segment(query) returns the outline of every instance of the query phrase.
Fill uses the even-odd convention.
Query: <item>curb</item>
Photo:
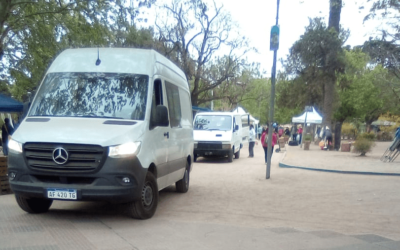
[[[333,173],[346,174],[374,175],[385,176],[400,176],[400,173],[387,173],[375,172],[371,172],[351,171],[343,171],[339,170],[323,169],[313,168],[297,166],[288,165],[281,162],[279,162],[279,167],[284,168],[292,168],[306,170],[316,171]]]

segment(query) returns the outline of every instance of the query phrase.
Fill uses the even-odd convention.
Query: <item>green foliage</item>
[[[307,134],[305,135],[304,136],[304,141],[311,141],[312,139],[312,135],[311,134]]]
[[[358,136],[354,144],[355,151],[362,154],[361,155],[361,156],[365,156],[367,152],[370,152],[372,147],[374,146],[374,142],[371,140],[365,138],[361,136]]]
[[[139,1],[139,7],[134,9],[127,7],[125,1],[91,0],[54,1],[42,0],[30,1],[14,0],[9,0],[0,2],[0,60],[0,78],[1,86],[6,85],[11,86],[10,90],[13,96],[20,100],[26,101],[27,97],[26,92],[35,90],[41,80],[46,69],[56,55],[66,48],[88,47],[99,46],[127,46],[150,47],[153,34],[151,30],[137,30],[133,22],[133,18],[141,14],[140,9],[150,5],[155,1]]]
[[[368,133],[363,133],[358,135],[357,138],[357,139],[361,138],[360,139],[364,138],[365,139],[370,140],[372,141],[376,139],[376,135],[375,134],[371,132],[366,132]]]
[[[344,136],[351,137],[355,138],[358,132],[356,127],[353,124],[349,123],[343,123],[342,125],[341,134]]]

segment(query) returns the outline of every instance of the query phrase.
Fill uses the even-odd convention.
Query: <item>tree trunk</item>
[[[340,22],[340,18],[342,5],[342,0],[330,0],[330,10],[329,19],[329,23],[328,27],[330,28],[334,27],[336,31],[339,35]]]
[[[331,76],[324,82],[324,110],[323,125],[328,126],[332,129],[331,119],[333,112],[333,100],[336,80],[335,69],[332,69],[333,72],[326,72]],[[330,7],[329,24],[328,29],[333,27],[336,31],[338,36],[339,32],[340,22],[340,17],[342,5],[342,0],[330,0]]]
[[[341,131],[343,122],[336,122],[335,129],[335,144],[334,146],[335,150],[339,150],[340,149],[341,141]]]
[[[324,108],[323,123],[324,129],[326,125],[327,126],[332,130],[332,120],[331,120],[333,112],[333,101],[335,86],[335,79],[327,79],[324,84]]]

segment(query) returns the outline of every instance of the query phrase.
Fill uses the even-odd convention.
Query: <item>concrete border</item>
[[[334,173],[347,174],[356,174],[371,175],[390,176],[400,176],[400,173],[390,173],[372,172],[353,171],[344,171],[338,170],[324,169],[312,168],[297,166],[288,165],[281,162],[279,163],[279,167],[284,168],[294,168],[298,169],[315,171],[326,172]]]
[[[286,155],[286,150],[285,153],[282,159],[279,163],[279,167],[282,168],[291,168],[304,170],[315,171],[332,173],[345,174],[356,174],[369,175],[388,176],[400,176],[400,173],[390,173],[374,172],[354,171],[348,171],[336,170],[328,169],[314,168],[298,166],[289,165],[282,162],[285,159]]]

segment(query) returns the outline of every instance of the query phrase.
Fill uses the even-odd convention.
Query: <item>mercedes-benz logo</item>
[[[65,164],[67,162],[68,158],[68,152],[63,148],[59,147],[54,150],[52,154],[54,162],[58,164]]]

